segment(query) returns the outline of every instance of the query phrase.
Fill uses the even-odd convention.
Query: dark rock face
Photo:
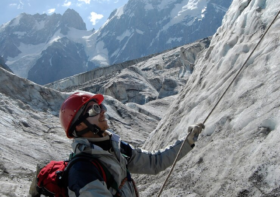
[[[67,35],[68,31],[69,31],[69,27],[72,27],[79,30],[86,30],[86,25],[83,20],[77,12],[72,9],[67,9],[63,15],[61,19],[61,30],[60,32],[65,35]]]
[[[9,72],[13,72],[12,71],[5,63],[5,62],[4,58],[0,56],[0,67],[1,67],[9,71]]]
[[[68,39],[64,37],[53,44],[41,53],[42,57],[38,59],[36,63],[33,68],[29,70],[28,79],[29,79],[39,84],[44,84],[66,77],[74,75],[77,73],[85,72],[88,68],[86,66],[86,61],[87,57],[83,45],[75,43]]]
[[[10,37],[6,39],[5,40],[1,39],[1,44],[0,46],[1,54],[4,58],[11,57],[15,57],[21,53],[21,51],[17,48],[19,44],[18,43],[16,39],[14,41],[13,37],[14,36]]]

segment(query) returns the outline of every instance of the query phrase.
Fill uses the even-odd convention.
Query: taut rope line
[[[262,36],[257,44],[244,63],[235,76],[227,88],[222,95],[213,108],[203,122],[204,125],[205,123],[208,119],[217,106],[224,96],[230,87],[236,79],[241,72],[252,55],[263,39],[270,28],[276,20],[279,14],[280,14],[280,9],[279,11],[276,15],[272,22],[271,22],[269,26],[265,32]],[[167,181],[171,174],[177,162],[178,158],[179,155],[182,149],[182,148],[187,140],[188,137],[190,133],[189,133],[182,144],[176,157],[169,173],[164,183],[161,188],[159,193],[157,197],[160,197],[161,194],[165,185],[166,185]]]

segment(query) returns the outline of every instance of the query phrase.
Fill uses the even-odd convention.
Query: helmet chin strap
[[[103,137],[102,133],[103,135],[104,131],[101,130],[97,125],[89,123],[89,121],[85,119],[81,122],[84,122],[87,126],[88,127],[78,132],[76,132],[77,136],[80,137],[86,133],[91,132],[100,136],[101,137]]]

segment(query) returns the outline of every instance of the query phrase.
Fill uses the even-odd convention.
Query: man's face
[[[103,131],[104,131],[109,128],[106,117],[105,116],[105,111],[101,109],[101,112],[98,114],[92,117],[88,117],[87,119],[91,124],[95,124],[97,126]],[[91,109],[93,105],[99,105],[95,102],[94,101],[90,101],[87,106],[87,109],[84,111],[88,112]]]
[[[94,115],[87,118],[87,121],[91,124],[93,124],[97,126],[103,131],[104,131],[109,128],[107,121],[107,120],[105,117],[105,111],[101,109],[100,113],[98,113],[95,115],[94,111],[90,111],[92,112],[88,114]],[[88,111],[93,110],[97,107],[98,109],[98,106],[92,107],[95,105],[99,105],[94,101],[90,101],[87,105],[87,107],[84,113],[84,114],[90,112]],[[82,131],[82,130],[87,128],[86,124],[83,122],[76,126],[76,130],[77,132]],[[91,132],[90,132],[83,134],[83,137],[97,137],[99,136]]]

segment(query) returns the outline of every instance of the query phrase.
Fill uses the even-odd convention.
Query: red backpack
[[[68,188],[67,190],[68,182],[68,172],[71,167],[75,162],[83,160],[91,162],[98,170],[102,175],[103,179],[106,183],[108,189],[111,187],[118,192],[113,196],[120,196],[119,190],[122,188],[126,181],[132,181],[134,188],[135,188],[136,196],[139,196],[134,180],[131,177],[129,171],[127,171],[127,176],[122,182],[120,186],[118,186],[112,175],[106,167],[99,162],[97,158],[95,158],[88,154],[80,153],[80,154],[73,156],[73,154],[70,155],[70,159],[67,161],[50,161],[47,165],[41,164],[37,165],[37,173],[32,182],[29,193],[33,197],[40,197],[41,194],[46,196],[53,197],[68,197]]]
[[[67,185],[65,186],[64,184],[65,178],[63,175],[65,174],[69,162],[61,161],[52,161],[44,167],[39,173],[37,179],[37,189],[38,193],[43,194],[46,196],[64,197],[68,197]]]
[[[107,182],[108,176],[112,176],[106,168],[106,172],[105,173],[104,167],[96,158],[90,157],[83,154],[80,155],[75,156],[69,161],[51,161],[46,165],[41,168],[40,167],[36,170],[39,171],[39,172],[36,178],[35,183],[32,183],[29,193],[30,193],[32,197],[36,197],[41,195],[42,194],[46,196],[55,197],[68,197],[68,191],[67,187],[68,181],[68,172],[70,168],[74,163],[78,161],[85,160],[91,162],[101,173],[103,177],[103,180],[108,184]],[[36,186],[36,190],[35,192],[35,188]]]

